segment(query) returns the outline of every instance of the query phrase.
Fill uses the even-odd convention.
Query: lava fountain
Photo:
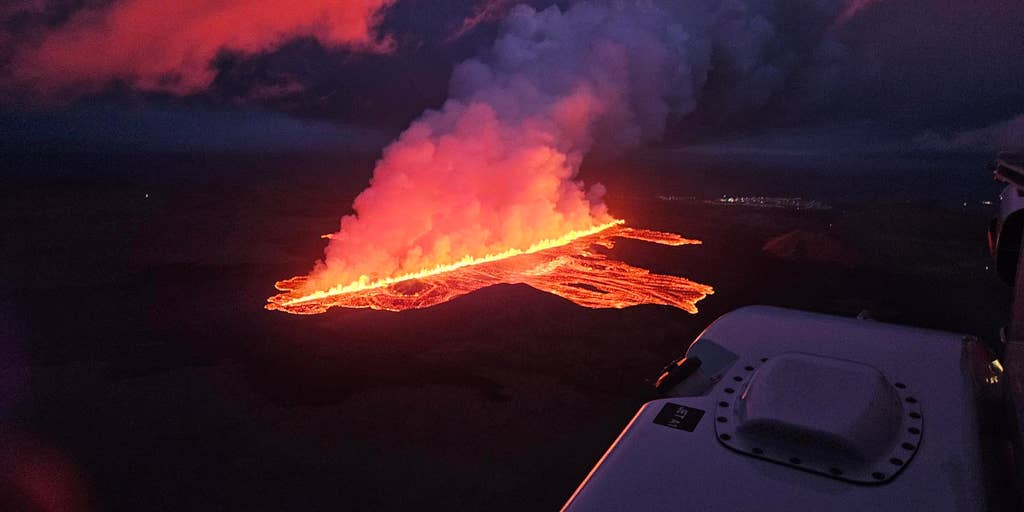
[[[628,238],[672,246],[700,244],[698,240],[687,239],[675,234],[625,227],[620,219],[584,232],[576,232],[559,239],[543,241],[524,251],[512,251],[476,259],[466,258],[459,262],[412,274],[372,281],[364,280],[326,290],[309,293],[302,292],[308,276],[298,276],[275,284],[283,292],[268,299],[267,309],[297,314],[319,314],[332,307],[361,308],[396,311],[430,307],[494,284],[523,284],[567,299],[583,307],[596,308],[621,308],[643,304],[669,305],[696,314],[696,303],[713,292],[713,288],[681,277],[655,274],[593,251],[596,246],[612,249],[615,238]]]

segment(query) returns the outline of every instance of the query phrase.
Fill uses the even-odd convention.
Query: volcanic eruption
[[[354,200],[354,214],[344,217],[312,273],[276,283],[281,293],[269,299],[268,308],[294,313],[319,313],[331,306],[361,307],[394,310],[431,306],[489,284],[524,283],[589,307],[621,307],[645,303],[668,304],[695,313],[694,304],[713,289],[681,278],[655,275],[594,252],[594,246],[610,247],[615,236],[673,245],[700,243],[670,234],[628,228],[608,213],[600,183],[588,188],[576,177],[585,154],[609,154],[660,138],[669,112],[693,110],[693,92],[704,74],[691,63],[691,42],[686,32],[654,4],[579,3],[565,12],[554,6],[539,12],[522,4],[511,11],[493,48],[484,56],[461,63],[453,73],[448,101],[438,110],[426,112],[382,153],[369,187]]]
[[[368,308],[397,311],[432,306],[493,284],[522,284],[563,297],[581,306],[596,308],[619,308],[642,304],[659,304],[677,307],[696,314],[695,303],[713,292],[713,288],[680,277],[656,274],[609,258],[590,249],[594,246],[612,247],[614,238],[628,238],[675,246],[701,243],[672,234],[624,227],[620,220],[598,227],[587,233],[573,233],[562,239],[539,244],[525,251],[512,250],[500,255],[464,261],[414,274],[382,279],[375,282],[356,282],[344,287],[300,295],[308,277],[301,276],[277,283],[277,287],[285,292],[269,299],[268,309],[300,314],[322,313],[331,307]]]

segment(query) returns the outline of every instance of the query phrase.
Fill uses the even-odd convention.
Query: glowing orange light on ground
[[[430,307],[494,284],[523,284],[567,299],[581,306],[593,308],[621,308],[643,304],[662,304],[696,313],[696,303],[713,292],[713,288],[681,277],[656,274],[592,251],[593,246],[613,247],[615,238],[627,238],[674,246],[701,244],[675,234],[625,227],[622,221],[615,221],[584,231],[573,232],[556,239],[541,241],[525,250],[512,250],[479,258],[465,258],[458,262],[404,275],[375,280],[363,278],[355,282],[311,293],[304,290],[309,276],[299,276],[275,283],[281,293],[268,299],[267,309],[296,314],[319,314],[332,307],[365,308],[394,311]]]

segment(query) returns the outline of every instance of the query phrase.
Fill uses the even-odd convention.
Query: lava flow
[[[299,276],[276,283],[277,289],[283,292],[268,299],[267,309],[296,314],[319,314],[332,307],[363,308],[396,311],[430,307],[494,284],[523,284],[567,299],[581,306],[592,308],[621,308],[643,304],[669,305],[696,314],[696,303],[714,291],[712,287],[674,276],[654,274],[647,270],[614,260],[591,250],[596,246],[612,249],[615,238],[627,238],[674,246],[700,244],[698,240],[686,239],[676,234],[625,227],[620,219],[585,231],[570,233],[558,239],[542,241],[525,250],[512,250],[479,258],[466,258],[458,262],[418,272],[374,281],[364,278],[352,283],[314,292],[304,291],[309,276]]]

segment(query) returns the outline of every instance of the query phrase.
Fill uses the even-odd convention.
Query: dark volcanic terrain
[[[525,286],[498,285],[429,309],[399,313],[344,309],[306,318],[263,310],[276,280],[307,272],[324,245],[318,235],[332,231],[368,178],[373,156],[111,155],[9,156],[0,213],[3,221],[0,374],[0,462],[45,456],[49,463],[0,468],[1,500],[21,500],[9,483],[58,465],[67,486],[98,510],[553,510],[562,504],[641,404],[655,397],[647,382],[715,317],[746,304],[770,304],[853,316],[865,309],[880,320],[965,332],[991,339],[1005,320],[1009,292],[991,272],[983,239],[997,190],[977,159],[875,159],[764,163],[660,151],[615,162],[585,165],[582,179],[606,184],[611,211],[637,227],[668,231],[703,240],[705,245],[673,248],[622,239],[612,251],[617,258],[655,272],[679,275],[716,287],[694,315],[660,305],[595,311]],[[716,201],[723,197],[797,197],[828,208],[765,207]],[[781,236],[780,250],[762,250]]]

